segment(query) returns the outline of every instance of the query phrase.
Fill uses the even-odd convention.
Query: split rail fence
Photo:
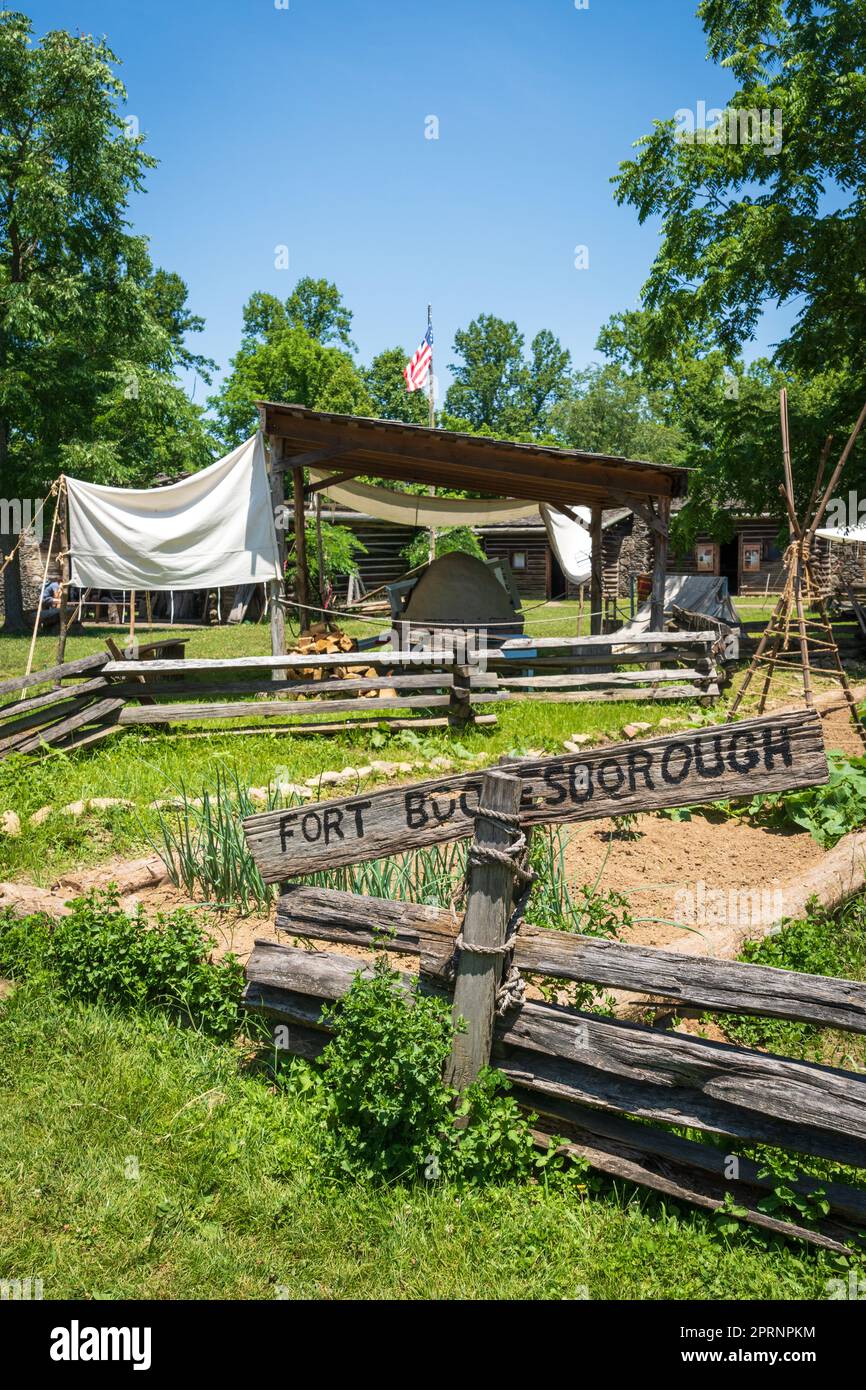
[[[240,726],[238,721],[262,721],[289,734],[324,734],[379,726],[429,728],[496,723],[495,704],[520,699],[559,702],[660,699],[698,699],[707,704],[718,696],[723,678],[716,633],[645,633],[617,642],[613,637],[513,639],[494,651],[457,653],[458,648],[436,652],[383,650],[220,659],[187,659],[181,654],[152,657],[163,643],[144,649],[112,650],[0,682],[0,717],[0,755],[35,752],[46,746],[69,750],[101,740],[117,728],[132,726],[168,727],[214,720],[231,721],[233,732],[259,733],[262,723]],[[52,690],[28,696],[28,690],[50,684]]]
[[[418,958],[419,971],[401,973],[403,988],[451,994],[457,1030],[446,1078],[460,1090],[489,1062],[511,1079],[519,1105],[537,1116],[533,1129],[538,1145],[558,1144],[605,1173],[713,1211],[733,1202],[744,1218],[770,1231],[841,1251],[866,1227],[866,1193],[846,1184],[804,1178],[794,1185],[800,1194],[823,1197],[830,1210],[816,1223],[774,1215],[772,1181],[750,1157],[732,1154],[732,1146],[766,1145],[866,1169],[866,1076],[531,999],[524,984],[538,978],[606,986],[691,1009],[788,1019],[866,1034],[866,985],[532,927],[523,922],[531,827],[612,814],[611,807],[642,809],[826,782],[827,768],[817,715],[797,712],[558,758],[520,761],[479,776],[462,776],[250,817],[243,823],[248,845],[265,880],[284,883],[276,918],[277,932],[302,946],[258,941],[246,967],[245,1005],[281,1026],[281,1046],[300,1056],[316,1059],[327,1045],[331,1025],[322,1012],[372,967],[330,948],[345,945],[383,949]],[[319,870],[470,835],[465,914],[459,923],[449,909],[371,898],[289,881]],[[670,1127],[702,1130],[713,1138],[709,1144],[671,1132]]]

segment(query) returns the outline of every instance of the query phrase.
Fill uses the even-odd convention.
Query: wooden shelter
[[[283,506],[288,491],[292,498],[297,569],[296,596],[302,614],[311,602],[305,538],[305,502],[311,494],[360,475],[482,493],[488,496],[545,503],[575,519],[575,507],[589,507],[593,554],[591,585],[592,634],[601,633],[603,599],[602,546],[602,512],[627,506],[647,523],[653,536],[652,630],[661,629],[671,502],[687,493],[687,469],[579,451],[473,436],[394,421],[319,412],[298,405],[258,402],[260,425],[269,440],[274,507]],[[284,650],[284,620],[276,585],[271,606],[272,649],[275,655]],[[305,485],[304,469],[328,464],[335,470],[326,481]]]

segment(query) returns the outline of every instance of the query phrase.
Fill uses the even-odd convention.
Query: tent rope
[[[54,480],[48,493],[41,501],[28,528],[22,531],[15,545],[0,565],[0,578],[4,574],[6,569],[12,562],[17,552],[23,543],[29,531],[35,527],[37,521],[48,502],[54,494],[61,479],[59,478]]]
[[[55,509],[44,568],[37,602],[33,633],[31,639],[25,674],[27,677],[31,673],[42,610],[43,596],[50,564],[60,509],[58,505]],[[64,482],[62,475],[52,486],[49,496],[56,492],[58,496]]]

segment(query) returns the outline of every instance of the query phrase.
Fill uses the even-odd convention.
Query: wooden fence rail
[[[246,1006],[281,1023],[285,1047],[311,1059],[321,1055],[331,1023],[322,1012],[372,969],[364,961],[310,944],[374,946],[418,958],[419,971],[396,973],[402,990],[453,994],[453,1015],[467,1024],[455,1033],[446,1079],[462,1090],[489,1059],[513,1083],[519,1103],[534,1113],[538,1144],[558,1143],[606,1172],[714,1210],[730,1199],[755,1224],[841,1250],[866,1223],[866,1193],[839,1182],[825,1185],[829,1214],[815,1225],[764,1211],[769,1187],[754,1165],[739,1156],[730,1171],[721,1151],[664,1128],[698,1129],[734,1144],[764,1144],[866,1170],[866,1075],[524,997],[527,982],[539,977],[596,984],[674,1001],[676,1006],[790,1019],[866,1034],[866,984],[706,958],[530,927],[520,922],[530,826],[610,813],[606,793],[628,785],[616,772],[626,748],[599,750],[605,758],[522,760],[472,783],[459,778],[378,795],[330,803],[292,813],[251,817],[244,826],[257,866],[270,881],[474,833],[468,856],[466,912],[460,925],[449,910],[406,902],[392,902],[299,884],[287,885],[278,903],[277,931],[307,943],[303,948],[258,941],[246,967]],[[655,740],[636,752],[646,778],[640,793],[644,809],[666,804],[670,790],[657,770],[678,751],[675,793],[686,803],[702,789],[689,783],[688,772],[715,752],[711,778],[733,795],[770,776],[786,787],[826,778],[826,765],[813,714],[771,716],[740,727],[733,763],[721,730],[707,730]],[[779,759],[777,767],[762,766],[761,750]],[[798,1190],[816,1195],[815,1183],[803,1178]]]
[[[596,1137],[583,1152],[597,1167],[702,1205],[721,1206],[728,1192],[744,1205],[739,1182],[724,1181],[723,1152],[622,1117],[628,1116],[725,1135],[740,1143],[763,1143],[866,1168],[866,1077],[856,1074],[530,1001],[495,1023],[492,1062],[513,1082],[518,1101],[546,1119],[550,1132],[568,1137],[568,1126]],[[361,961],[336,954],[258,941],[247,965],[246,1006],[285,1027],[287,1049],[311,1059],[321,1054],[331,1029],[322,1019],[323,1008],[343,996],[355,977],[372,973]],[[840,1221],[866,1225],[866,1193],[839,1183],[826,1193],[832,1212]],[[442,979],[400,975],[404,989],[445,988]],[[618,1167],[598,1142],[598,1132],[616,1141],[613,1158],[627,1150],[629,1167]],[[756,1166],[738,1156],[745,1184],[755,1187]],[[813,1239],[814,1233],[780,1221],[778,1229]],[[832,1243],[852,1235],[838,1226],[827,1238]],[[671,1177],[671,1163],[678,1169],[672,1189],[657,1180]],[[715,1191],[707,1190],[707,1177],[715,1178]],[[653,1158],[661,1161],[661,1172],[654,1170]]]
[[[493,651],[469,650],[466,641],[452,649],[394,651],[381,649],[231,658],[185,658],[174,638],[122,653],[109,641],[110,657],[100,653],[0,683],[0,694],[17,697],[0,707],[0,757],[50,746],[74,749],[128,725],[170,727],[214,721],[260,720],[286,734],[327,733],[371,726],[352,717],[376,712],[378,721],[395,728],[409,727],[461,729],[469,723],[496,723],[495,706],[503,701],[536,700],[555,703],[628,699],[692,699],[705,703],[719,693],[721,676],[710,633],[645,633],[618,643],[615,638],[516,639]],[[49,683],[55,689],[28,699],[25,690]],[[318,722],[297,724],[299,715]],[[255,732],[256,724],[232,732]],[[80,679],[98,671],[97,680]]]
[[[569,982],[583,982],[670,1000],[685,1008],[780,1018],[866,1034],[866,984],[720,959],[684,955],[676,951],[627,945],[621,942],[522,925],[516,941],[514,962],[523,972]],[[435,979],[441,977],[453,952],[457,927],[451,910],[406,902],[398,902],[304,885],[290,886],[277,902],[276,931],[290,937],[363,947],[370,946],[423,958],[425,972]]]

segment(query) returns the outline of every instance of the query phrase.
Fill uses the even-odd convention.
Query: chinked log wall
[[[0,709],[0,756],[37,751],[46,745],[70,749],[102,739],[118,727],[141,725],[165,726],[203,721],[263,720],[292,734],[341,732],[350,717],[355,727],[454,727],[497,722],[492,708],[480,713],[477,707],[515,700],[564,702],[683,698],[708,702],[718,695],[722,677],[713,632],[640,634],[624,644],[608,638],[515,638],[494,653],[463,653],[473,659],[473,665],[455,664],[453,655],[380,650],[274,657],[144,660],[98,654],[0,683],[0,697],[11,697]],[[27,689],[51,684],[52,690],[28,697]],[[317,717],[318,723],[297,723],[298,716]],[[257,723],[237,732],[259,732],[263,724]],[[320,716],[344,717],[326,723]]]

